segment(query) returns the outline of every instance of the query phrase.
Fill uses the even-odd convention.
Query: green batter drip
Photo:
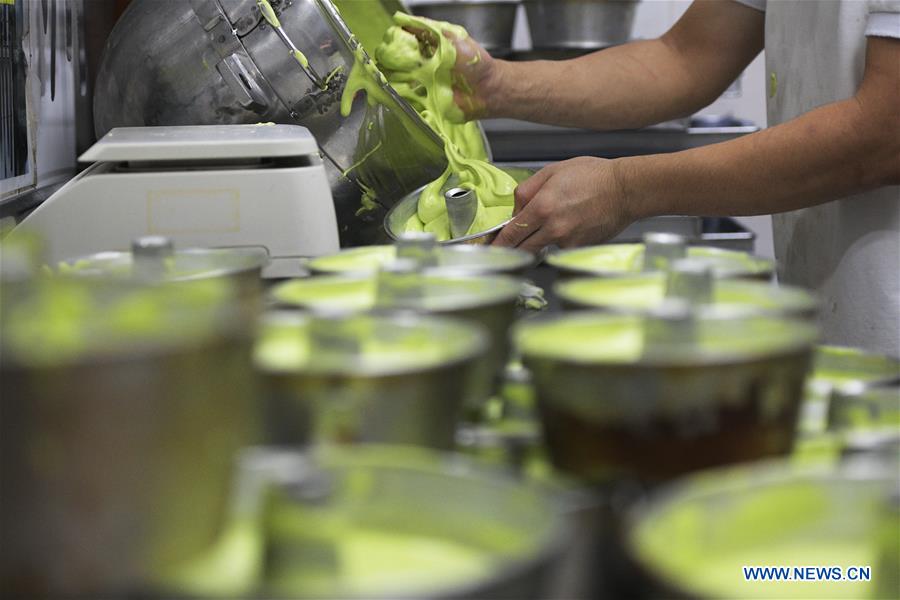
[[[468,36],[463,28],[397,12],[394,16],[395,25],[386,32],[382,43],[375,51],[375,59],[387,74],[388,80],[400,96],[411,104],[444,141],[448,168],[439,178],[428,185],[420,195],[417,214],[412,216],[406,226],[406,231],[425,231],[434,233],[440,241],[452,239],[443,193],[451,176],[456,176],[458,187],[475,190],[479,201],[475,218],[467,234],[488,230],[510,218],[514,201],[515,179],[500,169],[488,163],[477,124],[470,123],[460,126],[464,119],[462,112],[454,103],[452,70],[456,60],[456,49],[444,32],[459,38]],[[375,65],[364,60],[364,54],[358,50],[356,62],[348,79],[342,100],[342,114],[348,115],[356,91],[365,90],[370,104],[385,103],[387,94],[379,84],[384,78]],[[436,45],[423,49],[418,38],[404,28],[424,31]]]

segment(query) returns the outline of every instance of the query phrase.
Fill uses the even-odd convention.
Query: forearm
[[[694,2],[677,23],[659,39],[635,42],[607,49],[569,61],[540,61],[520,63],[498,61],[488,82],[484,100],[487,116],[517,118],[559,125],[606,129],[635,128],[691,114],[715,100],[763,48],[764,17],[762,13],[737,3],[716,0]]]
[[[567,61],[497,62],[496,78],[487,97],[487,112],[489,117],[507,117],[556,125],[604,129],[636,128],[690,114],[709,102],[705,90],[692,84],[692,74],[684,73],[678,57],[661,39],[635,42]]]
[[[900,183],[900,133],[896,111],[884,110],[873,115],[857,97],[816,109],[784,124],[732,141],[668,155],[654,155],[620,159],[614,167],[629,210],[636,219],[665,214],[707,215],[750,215],[775,213],[803,208],[882,186]]]

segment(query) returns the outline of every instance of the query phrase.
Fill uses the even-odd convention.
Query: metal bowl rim
[[[869,465],[860,470],[847,465],[836,468],[820,465],[800,465],[787,459],[770,458],[753,463],[720,467],[686,475],[666,484],[656,492],[637,500],[624,514],[622,542],[627,556],[658,581],[673,585],[682,592],[689,592],[646,561],[636,545],[636,533],[641,524],[649,517],[676,503],[740,492],[754,491],[795,481],[833,483],[861,482],[886,482],[886,491],[891,482],[896,480],[896,473],[890,473],[890,467]],[[719,477],[728,476],[727,480]]]
[[[490,345],[488,335],[482,326],[451,317],[415,313],[401,310],[388,312],[359,312],[348,315],[348,319],[367,319],[402,326],[413,326],[423,323],[444,330],[461,330],[471,337],[467,342],[468,347],[449,360],[415,366],[401,366],[390,368],[376,368],[352,371],[344,369],[318,369],[310,370],[302,366],[298,368],[274,368],[262,366],[254,359],[254,368],[266,375],[297,377],[339,377],[349,379],[386,379],[401,376],[428,374],[443,370],[456,368],[483,357],[487,354]],[[274,321],[299,324],[308,322],[314,313],[286,310],[275,310],[264,315],[261,322],[263,328]]]
[[[547,490],[534,483],[514,478],[508,471],[457,453],[410,446],[390,446],[378,444],[368,444],[363,447],[321,447],[306,451],[291,451],[312,461],[325,461],[325,468],[350,468],[354,466],[353,460],[359,456],[363,457],[362,465],[377,469],[381,467],[391,467],[390,463],[378,465],[379,454],[389,453],[396,455],[399,449],[404,455],[404,461],[416,464],[398,465],[401,469],[422,473],[438,473],[450,478],[466,478],[484,485],[496,486],[501,485],[512,491],[528,493],[543,504],[549,518],[547,532],[540,538],[535,539],[534,548],[523,556],[503,561],[490,573],[470,583],[452,586],[430,593],[429,597],[446,600],[463,597],[476,597],[475,593],[507,581],[560,559],[572,532],[572,527],[564,517],[560,500]],[[362,596],[352,596],[347,600],[362,600]],[[433,471],[426,468],[433,465]]]
[[[814,325],[805,320],[789,317],[757,316],[745,317],[746,321],[758,319],[790,324],[798,329],[797,335],[767,352],[760,354],[755,353],[739,355],[705,356],[702,362],[688,359],[678,360],[674,357],[665,360],[655,357],[639,357],[635,360],[622,362],[579,359],[571,356],[563,357],[529,353],[520,348],[518,340],[524,330],[560,321],[592,321],[597,320],[610,322],[624,318],[639,317],[641,315],[620,314],[595,310],[539,315],[531,319],[514,324],[510,332],[510,339],[525,364],[532,362],[543,362],[572,367],[609,370],[662,369],[676,369],[688,367],[704,368],[742,365],[751,362],[808,353],[812,355],[815,342],[818,337],[818,331]],[[724,312],[720,312],[710,315],[702,315],[707,320],[733,321],[735,316]],[[799,332],[804,332],[808,335],[800,336]]]
[[[545,259],[546,263],[561,273],[577,275],[591,275],[608,278],[612,278],[632,276],[643,271],[625,271],[596,269],[560,264],[558,257],[592,248],[601,248],[605,247],[642,245],[642,241],[621,243],[600,244],[556,251],[548,253]],[[722,279],[729,278],[754,277],[770,277],[775,273],[775,260],[749,253],[734,250],[699,244],[688,244],[688,248],[700,248],[715,254],[729,254],[733,253],[744,254],[764,267],[761,271],[752,271],[740,269],[719,270],[717,274],[714,268],[714,277]]]
[[[770,287],[777,294],[784,296],[791,294],[797,298],[796,306],[775,307],[770,308],[738,303],[715,304],[698,306],[696,309],[701,317],[716,318],[718,310],[727,310],[729,315],[740,317],[791,316],[796,316],[813,318],[822,303],[817,295],[797,286],[783,285],[774,286],[760,281],[728,278],[716,278],[714,287],[720,286],[757,288]],[[556,282],[553,287],[555,295],[568,304],[584,309],[592,309],[626,315],[640,315],[653,308],[633,308],[618,303],[604,302],[589,302],[575,298],[567,288],[583,282],[620,281],[627,279],[638,280],[652,280],[664,275],[660,270],[652,272],[639,272],[619,277],[604,277],[600,276],[580,277]]]
[[[484,274],[461,272],[455,272],[451,268],[422,271],[423,277],[444,281],[481,282],[491,281],[496,284],[510,286],[506,293],[482,302],[469,302],[460,306],[437,309],[433,312],[438,313],[448,311],[466,310],[500,305],[516,300],[519,296],[521,289],[521,279],[511,275],[503,274]],[[361,273],[357,272],[342,274],[326,274],[313,277],[292,279],[275,284],[268,292],[268,297],[279,303],[292,307],[307,308],[309,313],[313,311],[309,305],[285,301],[275,296],[278,291],[290,285],[300,282],[339,283],[337,282],[356,283],[372,281],[376,276],[374,272]],[[375,308],[360,310],[350,310],[355,314],[373,313]],[[416,309],[402,309],[408,311],[416,311]]]

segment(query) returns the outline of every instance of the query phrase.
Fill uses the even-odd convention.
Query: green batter
[[[518,349],[523,355],[582,363],[632,363],[641,360],[645,354],[645,321],[642,316],[586,315],[570,316],[542,322],[524,323],[513,335]],[[695,341],[676,345],[671,352],[671,361],[675,363],[713,360],[744,359],[794,347],[803,343],[811,344],[816,334],[814,327],[801,322],[760,317],[733,322],[714,320],[698,320],[695,325]]]
[[[894,381],[900,378],[900,363],[897,359],[864,351],[859,349],[834,346],[821,346],[816,349],[812,378],[813,382],[825,387],[829,387],[854,382],[873,383]]]
[[[644,252],[644,245],[640,243],[633,244],[609,244],[559,252],[548,257],[547,262],[557,268],[600,275],[639,272],[643,270]],[[716,276],[735,276],[764,274],[771,271],[772,266],[770,261],[743,252],[698,246],[694,246],[687,249],[687,256],[709,264]]]
[[[49,279],[36,279],[26,295],[13,301],[4,299],[3,314],[2,347],[17,362],[36,366],[63,363],[86,356],[108,355],[139,347],[167,346],[202,339],[216,331],[217,310],[230,298],[231,289],[225,281],[217,279],[202,280],[174,286],[149,286],[141,288],[128,288],[111,284],[104,286],[101,282]]]
[[[646,310],[660,305],[666,298],[666,275],[662,273],[650,273],[618,278],[584,278],[572,279],[558,285],[557,292],[563,299],[587,306],[631,310]],[[721,280],[714,283],[712,305],[719,307],[746,307],[770,312],[815,310],[815,300],[802,290],[774,287],[764,282]]]
[[[295,539],[290,550],[298,555],[318,558],[293,562],[267,581],[267,589],[277,595],[310,598],[333,597],[389,597],[393,594],[426,594],[430,591],[451,587],[462,582],[478,581],[491,575],[495,563],[488,552],[447,539],[406,534],[384,530],[344,527],[334,532],[326,532],[321,539],[314,538],[320,519],[300,523],[305,540]]]
[[[667,581],[693,596],[716,598],[876,598],[879,580],[889,575],[879,571],[879,553],[876,518],[882,510],[878,503],[881,490],[877,484],[848,482],[842,484],[853,491],[837,493],[812,481],[783,482],[772,486],[763,485],[730,488],[728,479],[722,474],[721,493],[714,497],[695,499],[690,496],[677,496],[641,521],[632,536],[633,545],[642,562]],[[872,581],[744,581],[743,566],[791,566],[872,566]]]
[[[474,307],[495,304],[517,297],[520,285],[515,280],[504,277],[494,277],[422,275],[417,281],[417,298],[403,301],[403,308],[426,312],[452,312]],[[324,276],[286,282],[272,288],[272,296],[278,303],[296,306],[311,310],[342,310],[360,312],[371,310],[378,305],[378,289],[377,276],[363,277]]]
[[[464,120],[462,112],[454,103],[452,70],[456,60],[456,49],[444,33],[460,38],[468,35],[463,28],[397,12],[394,16],[395,26],[388,29],[381,44],[374,51],[375,62],[387,75],[387,79],[400,96],[412,105],[420,115],[443,140],[448,167],[440,177],[428,185],[420,195],[417,214],[412,216],[406,224],[406,231],[425,231],[434,233],[439,241],[452,239],[443,193],[450,184],[476,191],[479,202],[475,218],[467,234],[477,233],[490,229],[511,217],[517,183],[514,178],[488,162],[477,123],[462,124]],[[365,89],[369,104],[386,102],[386,92],[379,84],[384,78],[374,64],[367,63],[362,55],[358,55],[342,98],[342,115],[349,115],[352,100],[357,91]],[[419,30],[422,40],[406,29]]]
[[[344,319],[334,327],[341,327],[339,347],[324,349],[316,346],[311,334],[309,321],[300,319],[281,322],[274,320],[263,325],[254,352],[255,363],[265,371],[297,371],[331,373],[346,373],[358,375],[392,373],[433,367],[471,355],[479,349],[480,339],[476,333],[467,329],[438,325],[431,321],[400,328],[394,320],[361,317]]]

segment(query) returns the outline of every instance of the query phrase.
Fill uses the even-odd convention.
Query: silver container
[[[487,339],[480,328],[455,320],[407,315],[326,317],[282,313],[272,315],[265,321],[256,349],[256,365],[266,380],[269,442],[282,445],[294,445],[309,441],[347,443],[380,443],[423,446],[451,450],[469,384],[487,349]]]
[[[158,284],[162,283],[175,285],[219,278],[227,281],[248,324],[252,326],[263,307],[262,269],[269,263],[268,254],[262,248],[197,248],[175,249],[170,239],[157,236],[149,236],[133,240],[131,251],[110,251],[97,253],[64,261],[55,266],[57,275],[95,280],[114,280],[126,282]]]
[[[655,310],[670,297],[671,284],[667,284],[667,274],[652,272],[612,278],[595,277],[571,278],[555,284],[555,292],[566,308],[593,309],[626,314],[639,314]],[[711,283],[711,297],[695,302],[696,309],[710,313],[723,312],[736,316],[768,315],[813,319],[817,313],[818,301],[814,296],[805,290],[788,286],[777,286],[766,282],[743,280],[714,279]]]
[[[775,597],[842,598],[858,597],[894,598],[900,590],[900,500],[896,467],[884,469],[874,464],[845,465],[834,469],[808,469],[780,461],[741,468],[716,470],[683,480],[634,508],[625,521],[624,549],[638,570],[635,580],[648,584],[646,597],[679,598],[732,598]],[[846,577],[848,566],[868,568],[871,581],[823,579],[800,581],[745,580],[742,570],[747,566],[784,566],[796,577],[795,567],[814,565],[824,567],[840,566]]]
[[[19,286],[12,296],[3,295],[0,376],[3,416],[0,420],[0,525],[0,589],[11,597],[113,597],[154,587],[172,566],[204,553],[215,541],[223,526],[234,457],[240,447],[261,442],[262,430],[251,360],[252,340],[241,326],[234,330],[229,293],[222,290],[223,280],[196,282],[190,286],[137,288],[116,284],[55,279],[35,282],[28,291]]]
[[[369,60],[329,0],[297,0],[278,4],[279,19],[290,40],[305,54],[313,71],[328,83],[322,90],[300,66],[261,15],[254,0],[218,1],[136,0],[130,4],[109,37],[95,87],[94,116],[98,136],[117,126],[230,124],[273,121],[303,125],[313,133],[323,154],[336,206],[343,244],[377,240],[384,211],[406,194],[438,177],[446,166],[441,140],[380,76],[371,83],[384,91],[387,101],[370,106],[363,93],[358,94],[347,118],[340,115],[341,96],[357,55],[365,62]],[[374,190],[384,210],[357,217],[363,187]]]
[[[483,327],[489,333],[489,347],[487,355],[477,365],[477,372],[467,397],[468,408],[474,410],[495,390],[510,354],[508,333],[516,317],[516,307],[521,285],[519,280],[505,276],[482,276],[434,273],[421,275],[415,284],[419,289],[415,297],[384,303],[379,297],[380,293],[378,277],[368,276],[324,276],[286,282],[271,288],[271,298],[279,307],[293,307],[313,312],[338,310],[356,312],[367,312],[376,309],[410,311],[430,315],[457,318]]]
[[[170,588],[195,598],[223,597],[359,599],[363,598],[476,599],[534,599],[547,597],[549,583],[562,553],[567,530],[554,499],[538,490],[462,457],[409,448],[367,445],[350,448],[322,448],[308,454],[255,447],[242,454],[239,467],[232,540],[243,539],[242,552],[230,555],[229,572],[254,573],[239,585],[223,586],[221,582],[232,573],[208,573],[204,578],[186,578]]]
[[[398,240],[405,231],[406,223],[417,212],[419,196],[423,190],[424,186],[403,198],[389,211],[384,220],[384,228],[391,240]],[[444,245],[459,244],[482,245],[490,245],[496,238],[500,231],[510,221],[506,221],[486,231],[458,238],[440,242]],[[513,167],[503,167],[504,171],[509,174],[520,183],[535,173],[532,169]],[[445,192],[456,186],[452,176],[446,186]]]
[[[448,271],[485,275],[496,274],[519,275],[534,263],[534,257],[529,253],[515,249],[489,246],[467,245],[452,245],[435,248],[435,265],[427,267],[431,272]],[[374,273],[381,267],[396,259],[398,255],[396,246],[384,245],[380,246],[370,246],[345,250],[337,254],[311,259],[306,265],[315,274],[349,274]]]
[[[458,1],[432,2],[425,4],[418,4],[411,6],[414,14],[435,20],[450,22],[464,27],[472,38],[478,42],[493,56],[503,56],[511,52],[515,22],[519,4],[518,0],[499,1],[495,0],[460,0]]]
[[[644,265],[646,254],[646,243],[624,244],[613,243],[558,251],[548,254],[546,262],[564,276],[581,276],[590,275],[604,277],[616,277],[626,275],[631,275],[650,270]],[[692,246],[686,247],[686,257],[706,263],[711,267],[715,278],[732,278],[770,280],[774,273],[774,261],[744,252],[705,246]],[[644,236],[668,235],[651,233]]]
[[[817,347],[814,354],[812,371],[806,385],[804,402],[801,421],[799,427],[802,435],[813,438],[820,436],[828,430],[830,406],[835,396],[844,393],[853,395],[868,387],[900,385],[900,361],[895,357],[874,353],[858,348],[824,345]]]
[[[534,49],[597,49],[624,43],[630,40],[637,0],[523,0],[527,15],[532,42]]]
[[[599,481],[630,478],[652,481],[665,480],[693,470],[787,453],[792,446],[804,380],[817,331],[806,322],[775,318],[721,319],[693,315],[672,304],[668,312],[645,317],[586,312],[524,322],[514,328],[513,339],[523,364],[532,372],[547,449],[554,466],[585,481]]]

